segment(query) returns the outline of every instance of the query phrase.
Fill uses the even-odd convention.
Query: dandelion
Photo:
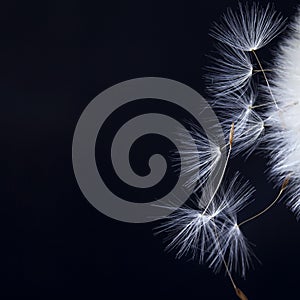
[[[189,188],[193,186],[196,186],[195,191],[202,187],[202,185],[207,179],[210,174],[215,170],[218,165],[222,156],[222,151],[226,151],[223,145],[218,144],[218,140],[211,140],[210,143],[200,127],[190,123],[191,129],[189,133],[179,133],[179,142],[181,143],[181,147],[179,153],[179,158],[175,157],[174,162],[174,166],[180,166],[182,174],[188,177],[188,179],[185,184],[185,188]],[[197,185],[194,183],[198,183]]]
[[[237,222],[237,215],[233,215],[227,219],[222,228],[220,229],[218,242],[215,247],[219,249],[221,253],[212,260],[209,266],[215,270],[213,271],[219,271],[223,264],[223,257],[226,258],[226,263],[228,268],[230,272],[234,271],[240,273],[242,277],[246,277],[246,272],[250,265],[253,256],[255,257],[253,253],[247,240],[243,234]]]
[[[168,233],[167,241],[168,239],[170,241],[166,249],[167,250],[177,249],[177,253],[176,257],[179,258],[190,253],[193,259],[198,259],[200,263],[203,263],[205,255],[216,241],[215,229],[216,223],[213,219],[213,215],[208,212],[204,215],[200,210],[189,207],[183,207],[185,208],[180,208],[170,216],[166,223],[159,227],[159,228]]]
[[[219,44],[217,48],[219,55],[218,57],[210,56],[212,62],[211,65],[207,67],[208,73],[205,78],[206,80],[208,92],[216,98],[223,97],[227,95],[238,91],[242,89],[247,87],[251,78],[253,74],[253,65],[249,54],[245,52],[233,50],[232,48]]]
[[[281,15],[276,12],[273,6],[272,7],[269,3],[266,8],[262,8],[259,4],[253,3],[251,7],[246,3],[245,5],[239,2],[239,9],[235,12],[230,9],[227,10],[227,14],[224,14],[222,20],[223,22],[219,24],[215,23],[210,33],[212,37],[213,37],[221,42],[241,51],[253,51],[262,48],[272,40],[285,29],[284,20]]]
[[[236,155],[242,152],[249,154],[253,152],[259,144],[264,133],[265,125],[264,121],[260,115],[255,111],[256,107],[260,107],[260,105],[256,105],[257,93],[253,89],[249,88],[244,94],[234,93],[229,97],[225,97],[215,100],[212,106],[217,113],[222,125],[222,127],[225,133],[230,129],[230,124],[235,123],[235,137],[234,141],[233,154]]]
[[[275,73],[272,80],[273,92],[279,108],[268,111],[270,115],[268,121],[269,130],[265,138],[267,145],[266,149],[270,152],[272,170],[271,170],[273,178],[278,181],[287,176],[291,176],[291,181],[290,188],[288,192],[289,198],[288,205],[295,213],[299,218],[300,214],[300,118],[299,119],[300,112],[300,10],[295,18],[289,35],[281,45],[279,49],[279,54],[275,62]]]
[[[243,268],[242,273],[244,274],[250,259],[250,252],[247,244],[241,233],[239,235],[236,230],[232,230],[232,221],[236,216],[250,201],[253,195],[254,190],[248,181],[243,182],[238,172],[231,180],[230,183],[223,186],[216,192],[213,188],[207,189],[205,194],[200,197],[196,195],[190,206],[186,206],[178,209],[172,214],[168,218],[164,224],[159,227],[160,232],[165,232],[168,234],[167,238],[168,242],[167,250],[177,249],[177,258],[190,254],[193,259],[198,259],[199,263],[203,263],[207,262],[215,271],[219,270],[221,263],[225,257],[228,259],[228,267],[230,272],[235,269],[241,259]],[[240,247],[238,256],[235,251],[227,251],[243,243],[244,247]],[[207,203],[207,206],[203,207],[203,203]]]
[[[248,181],[243,182],[237,172],[229,184],[226,187],[226,189],[221,188],[219,193],[226,205],[223,204],[223,209],[219,215],[218,222],[223,225],[216,230],[217,241],[214,245],[215,249],[211,250],[211,254],[208,259],[210,261],[209,266],[211,268],[216,272],[220,271],[222,266],[225,263],[227,273],[230,274],[234,271],[239,273],[245,278],[247,268],[249,268],[252,257],[255,257],[246,238],[243,235],[237,222],[237,217],[238,213],[251,203],[253,197],[254,189]],[[221,200],[216,199],[217,202]]]
[[[216,46],[219,51],[218,57],[212,58],[213,65],[207,68],[211,72],[206,77],[209,92],[212,97],[211,102],[220,119],[225,135],[229,137],[227,145],[221,146],[207,139],[195,125],[190,135],[180,137],[186,148],[181,152],[183,172],[191,177],[186,185],[199,184],[192,206],[182,207],[168,217],[167,221],[161,226],[161,230],[167,232],[169,243],[166,249],[177,249],[177,258],[190,254],[192,258],[198,258],[200,263],[207,263],[212,270],[218,272],[224,266],[238,297],[243,300],[248,299],[235,284],[232,273],[237,272],[244,278],[254,256],[247,239],[241,230],[242,226],[269,211],[280,199],[285,190],[288,197],[288,205],[300,219],[300,51],[300,9],[294,21],[290,34],[280,47],[271,81],[255,51],[265,46],[285,29],[285,21],[281,15],[275,11],[273,6],[267,5],[265,9],[256,3],[243,5],[239,3],[237,12],[228,9],[220,24],[214,24],[211,34],[221,45]],[[238,222],[240,212],[252,199],[253,189],[248,182],[243,183],[236,174],[228,185],[223,179],[231,153],[235,155],[242,153],[251,154],[263,139],[264,149],[269,152],[272,178],[282,185],[277,196],[266,208],[246,220]],[[220,179],[216,187],[202,188],[219,161],[222,151],[227,151],[227,159]],[[263,76],[267,92],[267,101],[262,103],[258,91],[262,90],[253,86],[252,78],[259,73]],[[191,150],[195,142],[198,150]],[[201,197],[197,196],[201,191]]]
[[[236,52],[235,56],[240,56],[243,54],[238,54],[239,51],[244,52],[251,52],[259,66],[259,70],[262,72],[270,94],[277,108],[277,104],[272,92],[266,73],[258,56],[255,51],[266,45],[282,32],[286,28],[285,21],[281,15],[275,11],[274,7],[268,4],[266,8],[263,8],[258,4],[254,2],[250,8],[247,2],[244,6],[240,3],[238,11],[234,12],[230,9],[223,16],[223,22],[219,24],[215,23],[211,31],[210,35],[219,41],[237,51]],[[236,67],[231,67],[231,77],[234,79],[236,75]],[[242,83],[240,87],[235,86],[235,91],[242,89],[246,85]],[[224,61],[228,60],[226,52],[224,52]],[[230,68],[228,68],[225,74],[230,75]],[[227,89],[229,92],[232,87],[228,84]],[[221,89],[226,90],[225,85]],[[246,62],[244,68],[248,67]],[[235,60],[233,55],[231,60]],[[224,72],[221,67],[220,72]],[[215,76],[217,80],[220,76]],[[217,86],[215,89],[218,90]]]
[[[230,121],[236,124],[234,155],[243,152],[249,156],[256,148],[259,144],[265,131],[265,120],[255,110],[258,106],[254,105],[257,95],[253,93],[250,81],[254,74],[261,72],[263,75],[270,95],[276,108],[278,108],[277,103],[269,83],[266,73],[259,58],[255,51],[263,47],[278,35],[285,27],[283,17],[275,11],[273,6],[268,5],[266,8],[262,8],[259,4],[253,3],[251,7],[247,4],[243,5],[239,2],[238,11],[234,13],[230,8],[224,16],[220,24],[214,24],[211,35],[226,46],[219,46],[221,58],[217,58],[213,59],[215,65],[210,68],[212,72],[206,77],[211,81],[208,90],[216,99],[213,99],[216,110],[221,112],[220,116],[224,130],[228,132]],[[248,52],[251,52],[260,69],[255,71]]]

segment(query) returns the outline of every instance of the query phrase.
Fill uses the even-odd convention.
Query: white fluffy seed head
[[[219,232],[219,237],[216,246],[219,250],[220,254],[212,259],[210,263],[210,267],[216,272],[220,271],[222,266],[225,260],[230,271],[230,272],[234,271],[240,274],[245,279],[246,273],[250,266],[252,261],[252,257],[255,257],[252,251],[249,243],[238,226],[236,216],[232,214],[231,218],[227,218],[227,223],[223,225]]]
[[[240,211],[249,203],[253,195],[254,190],[249,183],[241,180],[238,173],[231,180],[229,184],[223,185],[215,195],[212,190],[205,195],[208,199],[204,200],[205,203],[210,203],[209,207],[203,207],[203,201],[197,197],[191,206],[186,206],[178,209],[168,217],[164,224],[159,227],[159,232],[166,232],[168,242],[167,250],[176,249],[178,258],[189,254],[193,259],[197,259],[200,263],[208,263],[213,270],[218,271],[221,267],[224,258],[227,260],[230,271],[237,271],[241,269],[241,274],[244,275],[249,265],[250,257],[250,252],[247,241],[240,232],[233,225],[233,219],[236,225],[236,215]],[[213,201],[209,198],[213,194]]]
[[[289,197],[288,204],[295,213],[300,216],[300,120],[300,9],[295,19],[289,35],[281,45],[279,49],[279,53],[274,68],[273,87],[273,91],[279,110],[275,109],[269,112],[270,116],[267,121],[266,125],[270,127],[265,138],[267,144],[267,148],[270,152],[272,171],[272,175],[280,185],[285,177],[290,176],[291,180],[288,191]]]
[[[223,15],[222,22],[213,24],[214,26],[211,31],[211,36],[233,48],[243,51],[250,51],[259,49],[266,45],[280,33],[285,27],[283,18],[275,10],[269,3],[266,8],[262,8],[259,4],[254,2],[250,7],[248,3],[244,4],[240,3],[237,11],[227,10],[227,13]]]
[[[174,162],[174,166],[180,167],[182,174],[188,177],[188,179],[185,183],[185,187],[189,188],[196,185],[195,191],[202,187],[203,183],[207,180],[208,177],[218,165],[222,156],[222,151],[227,149],[222,150],[222,145],[217,144],[217,141],[211,140],[204,134],[202,129],[196,125],[190,124],[191,128],[190,133],[184,132],[178,134],[180,145],[181,143],[181,149],[178,153],[180,158],[175,158]]]
[[[230,94],[238,91],[245,88],[246,89],[252,76],[253,72],[253,66],[250,57],[249,53],[230,48],[230,47],[221,44],[217,46],[217,56],[210,56],[211,64],[207,68],[208,73],[205,77],[208,91],[214,98],[224,97]]]
[[[233,122],[235,126],[232,153],[236,155],[241,153],[249,155],[256,149],[264,133],[265,126],[264,121],[256,111],[255,109],[257,94],[250,87],[245,93],[234,93],[225,97],[220,98],[214,101],[212,105],[213,109],[216,111],[221,123],[226,136],[229,136],[230,127]]]
[[[252,5],[239,3],[237,11],[228,10],[223,16],[222,21],[218,24],[214,24],[211,35],[224,45],[218,46],[219,52],[219,56],[213,59],[214,66],[208,68],[211,72],[206,76],[208,83],[208,90],[213,99],[213,106],[221,120],[222,126],[226,136],[229,134],[230,128],[233,121],[235,128],[235,133],[234,142],[232,150],[233,156],[242,153],[248,156],[257,148],[265,132],[265,117],[255,103],[257,94],[253,92],[251,80],[253,76],[258,76],[262,74],[261,65],[255,52],[249,53],[264,46],[279,34],[285,27],[285,23],[281,15],[275,11],[273,6],[269,5],[262,7],[257,3],[250,4]],[[253,70],[257,66],[259,70]],[[272,98],[272,106],[275,102]]]

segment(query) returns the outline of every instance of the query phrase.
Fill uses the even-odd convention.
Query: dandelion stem
[[[268,103],[264,103],[264,104],[255,105],[253,106],[249,106],[250,109],[254,109],[266,106],[270,105]]]
[[[231,282],[233,286],[234,290],[237,290],[237,287],[234,281],[231,273],[229,269],[228,265],[225,260],[223,255],[221,254],[224,265],[225,265],[226,271],[229,276]]]
[[[229,141],[228,143],[224,145],[221,149],[221,151],[225,149],[226,147],[230,146],[230,145]]]
[[[258,69],[260,70],[253,70],[253,73],[269,72],[272,72],[274,70],[270,69],[262,69],[264,70]]]
[[[251,50],[257,61],[259,65],[261,71],[263,75],[265,80],[271,96],[274,102],[277,109],[278,109],[278,106],[275,98],[273,94],[267,77],[264,69],[263,68],[261,63],[254,49]]]
[[[243,221],[239,224],[238,225],[239,227],[252,220],[260,216],[269,210],[278,200],[281,196],[283,192],[286,188],[287,185],[289,181],[289,177],[287,177],[284,181],[280,190],[277,196],[273,202],[267,207],[263,210],[257,214]]]

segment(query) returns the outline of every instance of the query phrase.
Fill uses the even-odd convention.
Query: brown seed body
[[[242,300],[248,300],[248,299],[244,293],[238,288],[236,288],[236,293],[238,297]]]

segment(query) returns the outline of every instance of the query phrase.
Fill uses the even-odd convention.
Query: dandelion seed
[[[207,179],[210,174],[217,166],[221,158],[222,154],[222,145],[219,145],[216,141],[208,139],[203,133],[201,129],[196,125],[191,125],[192,128],[189,134],[183,133],[179,133],[179,141],[181,144],[181,149],[179,153],[180,158],[174,160],[174,166],[180,166],[182,174],[187,176],[188,178],[185,184],[185,187],[189,188],[197,183],[198,183],[195,190],[198,190]],[[196,145],[197,149],[195,152],[195,146]]]
[[[264,121],[255,110],[255,105],[257,94],[250,88],[247,93],[241,94],[235,93],[229,96],[218,99],[213,103],[213,107],[218,114],[219,117],[226,135],[228,134],[231,122],[235,124],[235,135],[233,151],[233,155],[236,155],[242,152],[244,153],[251,154],[259,144],[264,132],[265,125]]]
[[[219,234],[219,243],[222,255],[226,261],[228,267],[230,272],[234,271],[241,274],[242,277],[245,277],[247,269],[249,268],[252,258],[254,255],[251,249],[247,240],[241,231],[237,223],[236,216],[232,215],[223,226]],[[219,254],[213,262],[209,265],[217,272],[221,267],[223,263]]]
[[[247,296],[238,288],[236,288],[235,291],[236,291],[236,295],[242,300],[248,300]]]
[[[207,88],[210,94],[212,94],[215,98],[222,97],[227,95],[241,90],[247,87],[252,76],[253,72],[253,66],[249,54],[244,52],[235,50],[223,45],[220,45],[216,48],[218,49],[219,57],[210,57],[212,61],[212,65],[207,68],[209,72],[206,76]]]
[[[170,215],[169,215],[164,223],[157,228],[157,233],[165,232],[167,235],[166,241],[168,242],[166,249],[168,251],[175,249],[177,250],[176,258],[180,258],[190,253],[192,259],[198,259],[199,263],[203,263],[205,255],[207,254],[216,241],[215,230],[215,226],[218,226],[214,218],[220,211],[219,207],[211,205],[206,210],[201,204],[200,199],[195,194],[195,198],[191,201],[189,206],[187,205],[178,209]],[[213,194],[211,190],[210,195]],[[205,200],[209,202],[209,199]]]
[[[262,8],[258,3],[253,3],[251,7],[246,3],[244,6],[239,2],[238,10],[235,12],[230,9],[227,10],[227,14],[223,14],[222,23],[219,24],[215,23],[213,28],[210,33],[212,37],[236,49],[243,51],[252,51],[261,48],[267,44],[285,29],[285,21],[280,14],[275,11],[273,5],[272,7],[269,3],[266,8]]]
[[[227,188],[220,192],[227,205],[223,207],[222,212],[218,214],[218,220],[221,225],[216,233],[217,237],[217,241],[214,245],[215,248],[210,250],[211,254],[208,258],[210,268],[211,268],[216,272],[220,271],[224,261],[230,273],[233,271],[240,273],[244,278],[251,261],[251,257],[254,255],[246,239],[242,233],[237,223],[237,215],[244,207],[250,203],[254,190],[248,181],[244,182],[239,178],[239,174],[237,173]]]
[[[228,185],[221,187],[217,193],[212,189],[208,190],[207,194],[195,198],[192,206],[180,208],[168,217],[167,221],[159,227],[160,232],[166,232],[168,235],[167,239],[169,243],[166,249],[168,250],[177,249],[177,257],[179,258],[185,255],[190,254],[193,259],[198,259],[200,263],[209,262],[211,267],[216,270],[220,268],[220,264],[229,247],[235,247],[235,244],[230,246],[229,239],[224,239],[223,236],[230,237],[233,243],[242,242],[242,236],[235,234],[236,240],[229,236],[229,232],[233,235],[234,231],[231,232],[232,226],[232,216],[237,214],[241,210],[248,204],[253,194],[254,189],[250,186],[248,182],[242,182],[238,174],[236,174]],[[229,261],[232,264],[244,257],[248,257],[248,251],[244,242],[245,247],[240,249],[240,251],[245,251],[245,254],[232,252]],[[203,207],[203,203],[209,203],[209,206]],[[213,201],[210,200],[213,195]],[[238,257],[234,257],[237,253]],[[230,269],[232,267],[229,263]]]

